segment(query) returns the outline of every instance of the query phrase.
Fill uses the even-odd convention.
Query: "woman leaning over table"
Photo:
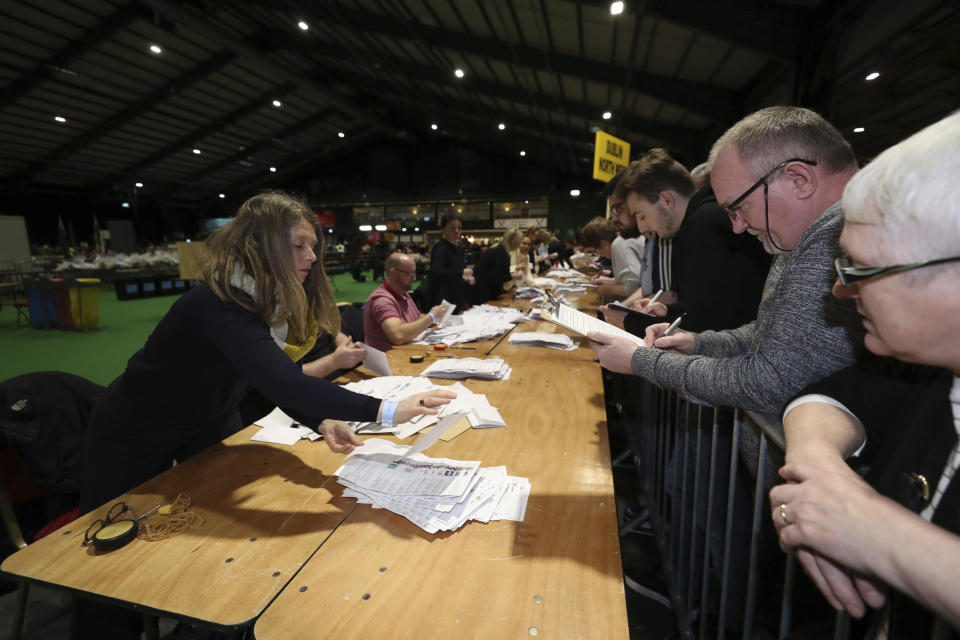
[[[298,361],[309,351],[320,330],[335,334],[339,328],[339,314],[319,255],[319,230],[314,213],[304,202],[283,193],[269,192],[252,197],[241,206],[234,220],[210,237],[202,284],[183,295],[160,321],[142,349],[131,357],[123,374],[112,383],[96,405],[83,441],[80,512],[91,511],[217,442],[239,427],[238,402],[248,386],[256,389],[299,422],[319,430],[331,451],[349,452],[362,443],[340,420],[403,422],[448,402],[452,392],[434,391],[394,403],[356,394],[303,372]],[[137,637],[140,615],[125,619],[124,612],[110,610],[108,618],[117,626],[101,638]],[[85,633],[106,623],[101,605],[92,605],[77,617],[74,637],[85,637]]]

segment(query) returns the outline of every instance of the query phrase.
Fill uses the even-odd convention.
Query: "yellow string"
[[[188,528],[193,528],[203,526],[204,518],[191,508],[191,498],[185,494],[180,493],[172,504],[168,515],[158,514],[141,523],[138,535],[140,539],[147,541],[157,541],[169,538],[179,534]]]

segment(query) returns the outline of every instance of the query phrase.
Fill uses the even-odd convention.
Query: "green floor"
[[[108,384],[122,372],[129,357],[141,347],[158,322],[178,297],[170,296],[123,301],[118,301],[113,290],[102,290],[99,297],[99,327],[95,330],[84,332],[33,329],[23,324],[18,327],[16,313],[13,307],[5,301],[0,310],[0,381],[25,373],[48,370],[57,370],[76,374],[102,385]],[[365,283],[356,283],[348,272],[333,277],[336,301],[363,302],[379,283],[372,282],[372,274],[368,271]]]

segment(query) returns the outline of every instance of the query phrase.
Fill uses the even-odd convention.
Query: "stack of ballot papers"
[[[293,445],[302,439],[315,440],[321,438],[320,434],[309,428],[298,423],[277,406],[271,413],[255,421],[254,424],[262,428],[251,437],[251,441],[267,442],[277,444]]]
[[[529,479],[509,476],[505,467],[480,468],[480,462],[427,457],[421,453],[409,453],[413,448],[378,439],[370,439],[349,455],[335,474],[344,487],[343,496],[356,498],[360,504],[370,504],[375,508],[384,508],[406,518],[429,533],[456,530],[469,520],[488,522],[495,520],[523,521],[530,492]]]
[[[513,295],[514,298],[542,298],[545,294],[545,290],[540,288],[529,286],[516,288]]]
[[[559,284],[554,287],[554,294],[561,294],[565,293],[573,295],[581,295],[586,293],[586,285],[576,284]]]
[[[466,378],[470,377],[486,379],[501,380],[509,379],[511,369],[502,358],[490,358],[486,359],[474,358],[452,358],[437,360],[424,369],[419,376],[449,379]]]
[[[347,384],[343,387],[357,393],[384,399],[399,401],[413,395],[436,389],[442,389],[452,391],[458,395],[447,404],[437,407],[438,414],[431,415],[420,415],[408,422],[386,427],[379,423],[349,422],[356,433],[393,433],[400,439],[406,438],[452,415],[459,415],[463,418],[459,430],[451,428],[443,439],[449,440],[469,428],[485,428],[506,426],[498,410],[490,404],[485,394],[474,393],[458,382],[448,386],[435,385],[424,377],[393,376],[375,378]]]
[[[528,346],[534,346],[545,347],[562,350],[572,350],[577,348],[577,344],[568,335],[549,332],[524,332],[518,333],[516,332],[511,334],[508,339],[509,343]]]
[[[585,283],[589,282],[589,278],[575,269],[563,268],[554,268],[545,274],[549,278],[559,279],[568,282],[574,282]]]
[[[516,309],[486,305],[477,305],[459,316],[448,316],[445,322],[436,328],[428,329],[419,335],[412,343],[416,344],[455,344],[492,339],[511,330],[516,323],[526,321],[526,314]]]

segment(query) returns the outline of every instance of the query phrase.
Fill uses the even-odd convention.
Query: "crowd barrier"
[[[635,376],[611,376],[607,386],[618,400],[622,437],[628,442],[629,452],[619,458],[632,457],[647,510],[620,531],[648,522],[655,538],[679,634],[684,638],[786,638],[792,636],[843,639],[849,637],[849,616],[834,613],[807,579],[799,580],[796,559],[781,552],[770,517],[769,490],[777,480],[776,471],[782,464],[784,444],[781,432],[758,415],[738,410],[701,406]],[[794,620],[794,611],[803,611],[803,620]]]

